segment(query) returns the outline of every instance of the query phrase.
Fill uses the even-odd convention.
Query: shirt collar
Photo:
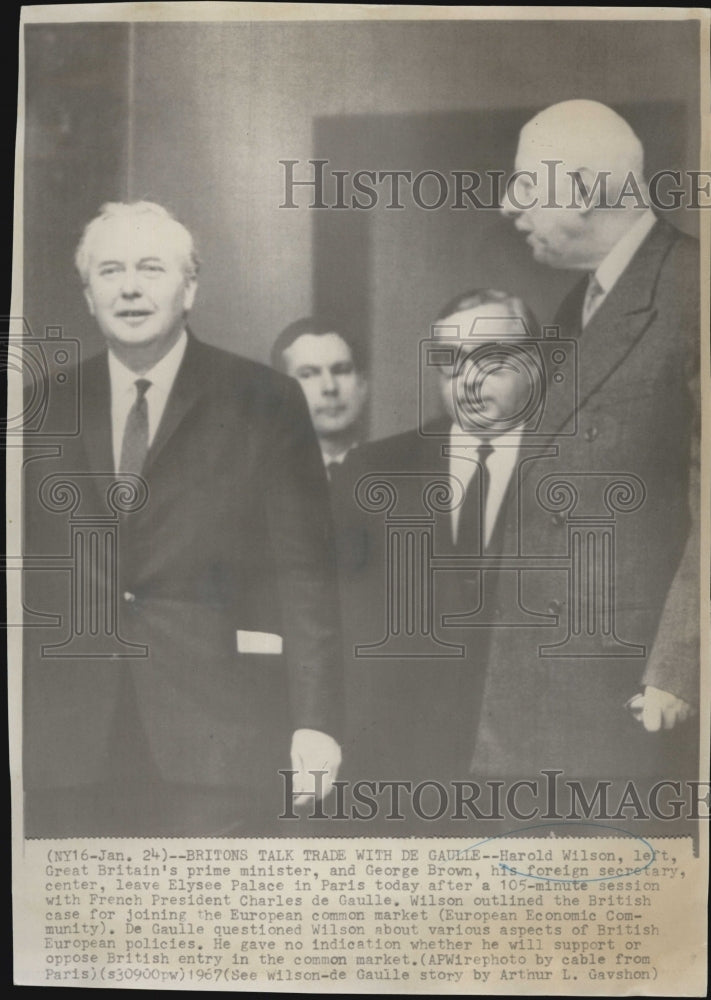
[[[619,278],[654,225],[656,218],[652,210],[648,208],[641,215],[623,237],[618,241],[595,271],[594,276],[604,293],[608,293]]]
[[[332,464],[342,464],[351,451],[358,446],[358,442],[353,442],[343,451],[336,455],[332,455],[328,456],[322,452],[323,459],[324,463],[327,467]]]
[[[151,385],[167,395],[171,388],[184,355],[187,345],[187,335],[184,329],[176,342],[166,355],[151,368],[140,376],[149,380]],[[125,392],[133,388],[138,377],[135,372],[130,369],[109,349],[108,356],[109,371],[112,389],[118,393]]]
[[[452,422],[450,430],[450,439],[452,444],[471,445],[473,444],[477,446],[483,443],[489,444],[494,448],[506,445],[506,447],[518,446],[522,440],[523,432],[520,426],[495,437],[476,435],[462,430],[456,422]]]

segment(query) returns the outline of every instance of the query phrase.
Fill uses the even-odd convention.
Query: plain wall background
[[[373,367],[372,436],[410,427],[416,418],[416,375],[409,338],[420,339],[435,311],[461,285],[461,275],[500,277],[498,283],[529,292],[542,321],[547,322],[575,276],[535,266],[504,220],[472,211],[456,220],[448,262],[445,211],[428,213],[436,239],[430,244],[422,211],[394,214],[380,209],[335,223],[309,208],[279,209],[284,197],[283,159],[309,160],[352,121],[360,158],[350,169],[421,168],[421,163],[381,163],[383,136],[410,156],[418,127],[456,130],[453,120],[500,120],[507,137],[517,117],[563,99],[586,96],[623,108],[656,101],[665,109],[655,130],[654,108],[645,111],[647,153],[652,162],[666,149],[677,150],[680,168],[698,167],[698,35],[696,22],[468,22],[392,23],[70,24],[26,27],[27,122],[25,156],[25,315],[36,334],[47,325],[60,325],[92,354],[102,343],[86,311],[71,259],[83,226],[105,200],[148,198],[169,206],[195,234],[204,263],[191,325],[202,339],[264,361],[280,328],[328,298],[366,296],[358,318],[370,342]],[[479,248],[485,238],[496,245],[496,271]],[[694,229],[688,211],[678,220],[684,228]],[[460,169],[478,169],[478,163],[457,163]]]

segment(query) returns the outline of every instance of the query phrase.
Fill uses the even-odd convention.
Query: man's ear
[[[95,309],[92,295],[89,286],[85,285],[83,288],[83,293],[90,313],[93,317],[95,314]]]
[[[194,276],[186,277],[184,297],[184,310],[187,314],[192,307],[195,297],[198,285],[197,280]]]

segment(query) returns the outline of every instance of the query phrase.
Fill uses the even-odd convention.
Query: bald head
[[[574,172],[588,171],[595,175],[608,171],[615,195],[631,172],[641,184],[644,170],[644,152],[641,142],[627,122],[611,108],[598,102],[587,100],[569,100],[546,108],[527,123],[520,132],[519,151],[536,160],[562,160],[564,170]]]
[[[501,207],[504,215],[514,220],[517,230],[524,235],[536,260],[554,267],[594,271],[609,252],[640,217],[640,209],[648,208],[647,187],[644,178],[644,156],[642,144],[628,123],[612,109],[598,102],[587,100],[569,100],[546,108],[525,124],[520,133],[514,171]]]

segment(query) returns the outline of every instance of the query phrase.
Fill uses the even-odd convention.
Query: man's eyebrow
[[[156,262],[163,263],[164,259],[157,255],[153,255],[144,257],[139,260],[139,265],[151,262]]]
[[[321,366],[316,365],[312,364],[306,364],[297,366],[297,373],[308,372],[314,372],[319,371]]]
[[[115,265],[122,266],[124,262],[114,259],[104,259],[97,262],[97,267],[103,267],[109,265]]]

